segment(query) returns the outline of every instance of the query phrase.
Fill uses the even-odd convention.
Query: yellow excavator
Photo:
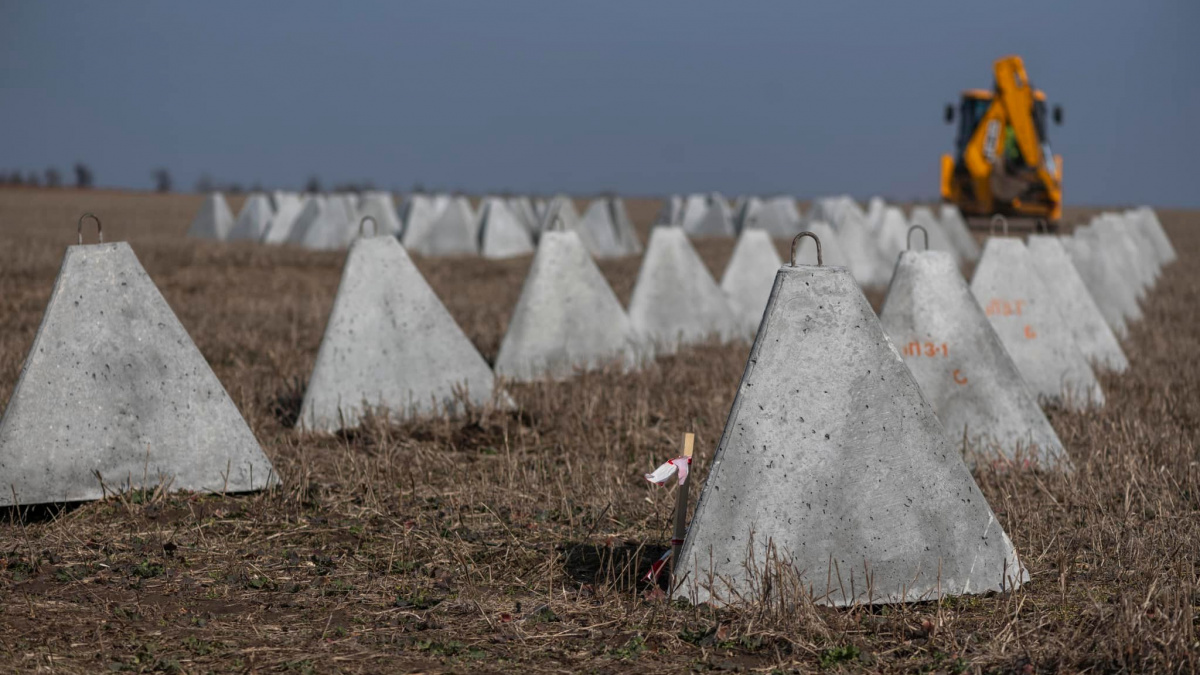
[[[963,92],[957,109],[958,127],[954,154],[941,156],[941,193],[944,201],[955,204],[966,217],[989,217],[998,214],[1011,218],[1045,221],[1053,229],[1062,216],[1062,157],[1052,153],[1047,132],[1047,107],[1045,94],[1031,85],[1021,57],[1007,56],[994,61],[994,90],[970,89]],[[947,104],[944,117],[947,124],[955,122],[955,107]],[[1062,107],[1055,106],[1051,115],[1055,124],[1062,124]]]

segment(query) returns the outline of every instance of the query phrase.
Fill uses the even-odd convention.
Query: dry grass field
[[[74,243],[76,218],[85,210],[101,215],[107,240],[128,240],[246,418],[283,479],[277,490],[240,496],[141,493],[59,509],[7,510],[0,521],[0,672],[260,673],[737,671],[750,672],[967,672],[1194,671],[1199,667],[1197,558],[1200,553],[1200,273],[1200,212],[1159,212],[1182,258],[1166,270],[1125,346],[1132,365],[1129,374],[1104,378],[1109,405],[1096,413],[1050,412],[1077,469],[1075,474],[978,470],[974,476],[1023,557],[1033,580],[1017,592],[880,608],[831,609],[776,595],[734,610],[671,604],[637,579],[668,540],[673,492],[651,487],[640,475],[673,455],[684,431],[697,433],[698,477],[704,477],[741,375],[749,345],[698,345],[634,374],[590,373],[566,382],[513,386],[517,410],[390,426],[371,424],[341,435],[298,435],[291,430],[338,282],[343,254],[186,241],[182,235],[201,202],[198,196],[0,189],[0,404],[7,402],[37,328],[66,245]],[[530,260],[418,260],[421,270],[485,358],[494,359]],[[639,261],[632,258],[600,265],[623,301],[628,302]],[[731,253],[731,241],[699,244],[706,263],[719,274]],[[631,213],[644,234],[658,203],[630,199]]]

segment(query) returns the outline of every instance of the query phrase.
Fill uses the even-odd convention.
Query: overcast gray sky
[[[1070,203],[1200,206],[1196,164],[1200,151],[1200,10],[1198,2],[855,2],[576,1],[397,2],[45,2],[0,0],[0,170],[68,169],[78,159],[92,166],[99,185],[150,188],[152,168],[165,165],[187,190],[205,173],[222,182],[299,188],[314,173],[325,183],[371,180],[380,187],[491,190],[596,192],[610,189],[632,194],[719,190],[727,194],[788,192],[802,197],[834,193],[912,198],[937,195],[939,155],[950,148],[954,131],[942,123],[942,107],[965,88],[991,86],[991,61],[1010,52],[1024,56],[1032,81],[1065,107],[1066,125],[1051,130],[1054,149],[1064,155],[1065,199]]]

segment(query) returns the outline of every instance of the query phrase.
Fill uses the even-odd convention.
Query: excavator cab
[[[946,123],[957,121],[954,153],[942,156],[941,194],[944,200],[956,204],[966,216],[985,217],[1000,214],[1013,218],[1046,219],[1053,225],[1061,218],[1061,157],[1052,154],[1049,141],[1046,96],[1029,82],[1021,58],[1013,56],[1000,59],[994,63],[995,82],[993,90],[970,89],[963,92],[957,108],[946,106]],[[1061,107],[1053,111],[1053,120],[1061,124]]]

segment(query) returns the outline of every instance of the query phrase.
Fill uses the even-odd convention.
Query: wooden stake
[[[672,554],[670,562],[670,569],[672,582],[674,586],[674,569],[679,558],[680,552],[687,528],[687,514],[689,503],[689,489],[692,473],[689,466],[688,476],[677,491],[677,501],[675,509],[672,543]],[[683,446],[683,456],[690,459],[693,455],[694,439],[694,433],[685,433]]]

